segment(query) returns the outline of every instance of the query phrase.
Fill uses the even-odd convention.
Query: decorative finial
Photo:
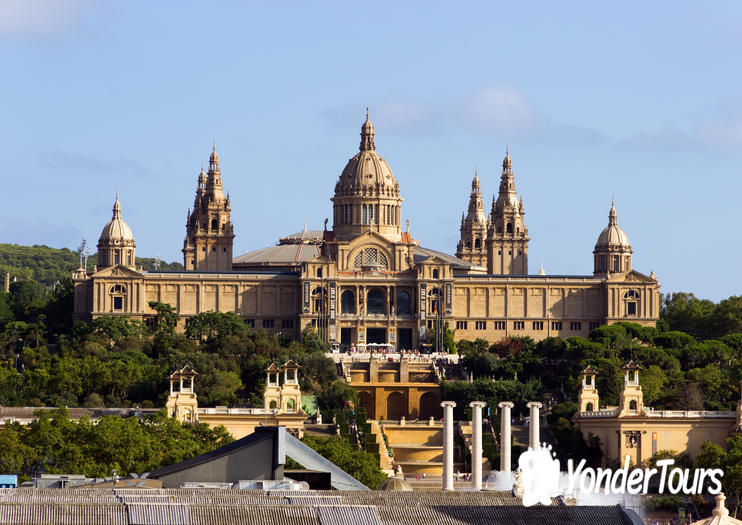
[[[369,119],[369,108],[367,105],[366,110],[366,121],[370,120]]]
[[[326,232],[327,230],[328,218],[325,218],[324,221],[324,231]],[[306,226],[305,227],[306,229]]]
[[[408,234],[409,232],[410,226],[410,222],[408,218],[406,221],[406,230]]]
[[[213,150],[214,154],[216,152],[215,147],[215,138],[213,141]]]
[[[205,164],[202,160],[202,164],[201,171],[203,174],[205,169]]]
[[[725,501],[726,497],[723,493],[719,493],[715,498],[717,506],[713,509],[712,514],[713,516],[722,518],[723,517],[727,517],[729,514],[729,510],[725,506]]]

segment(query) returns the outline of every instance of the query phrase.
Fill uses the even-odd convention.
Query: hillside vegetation
[[[10,273],[11,277],[15,277],[19,280],[32,280],[50,285],[69,277],[74,270],[80,266],[79,253],[66,248],[56,249],[44,245],[24,246],[12,244],[0,244],[0,276],[4,279],[5,273]],[[146,270],[153,270],[155,262],[154,258],[136,257],[136,265]],[[168,263],[160,261],[160,270],[183,270],[183,265],[177,262]],[[88,269],[91,270],[97,263],[97,254],[91,254],[88,260]]]

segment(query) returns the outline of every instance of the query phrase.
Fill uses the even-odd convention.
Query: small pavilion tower
[[[609,214],[609,221],[608,225],[600,234],[594,249],[594,275],[598,276],[605,275],[609,273],[627,273],[631,271],[631,265],[632,251],[628,237],[624,231],[618,226],[617,215],[614,202],[612,202],[611,208]]]
[[[209,160],[208,175],[204,173],[203,165],[199,175],[193,211],[188,213],[186,236],[183,247],[185,269],[189,271],[231,271],[234,231],[230,216],[231,210],[229,194],[224,194],[219,163],[219,156],[214,147]]]
[[[623,367],[625,374],[624,386],[619,397],[619,417],[628,416],[638,416],[644,414],[643,397],[642,389],[639,383],[639,372],[642,368],[632,360]]]
[[[597,372],[589,365],[579,374],[582,379],[581,388],[578,397],[579,412],[590,412],[599,410],[599,397],[595,381],[597,374]]]
[[[462,217],[461,230],[461,237],[457,247],[456,257],[470,262],[479,266],[487,267],[487,259],[486,244],[488,224],[485,214],[479,178],[476,169],[472,185],[467,215]]]
[[[170,392],[166,406],[167,412],[169,417],[173,417],[182,422],[196,423],[198,420],[198,408],[197,399],[195,391],[194,378],[199,374],[188,365],[186,365],[181,369],[176,371],[169,377],[170,385]]]
[[[264,394],[264,408],[269,409],[280,409],[281,403],[281,388],[279,382],[280,369],[273,363],[266,369],[267,378]]]
[[[508,150],[502,164],[502,173],[497,200],[493,200],[486,244],[487,244],[488,273],[499,275],[528,275],[528,231],[524,221],[525,214],[522,199],[517,199],[513,171],[513,165]]]
[[[283,384],[280,391],[281,403],[281,411],[288,413],[296,413],[301,411],[301,392],[298,377],[298,371],[300,367],[292,360],[290,360],[279,368],[283,373]]]
[[[102,231],[97,245],[98,251],[98,262],[97,266],[98,270],[112,266],[120,265],[135,269],[135,241],[131,230],[127,223],[122,219],[122,210],[117,191],[115,202],[113,208],[113,215],[111,220],[104,227]]]

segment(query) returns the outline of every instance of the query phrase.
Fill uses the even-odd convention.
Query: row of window
[[[571,321],[569,324],[569,331],[582,331],[582,322],[578,321]],[[540,331],[544,330],[544,321],[533,321],[531,326],[533,331]],[[474,330],[487,330],[487,321],[474,321]],[[506,321],[493,321],[493,330],[506,330]],[[513,330],[526,330],[526,321],[513,321]],[[551,330],[559,331],[563,329],[563,321],[551,321]],[[468,321],[456,321],[456,330],[468,330]],[[602,323],[598,321],[592,321],[588,323],[590,331],[597,329]]]
[[[374,224],[399,225],[400,217],[400,210],[399,206],[388,205],[384,204],[363,204],[355,210],[360,210],[360,224]],[[336,222],[344,224],[355,224],[359,222],[359,218],[354,213],[354,208],[353,204],[345,204],[336,207]]]

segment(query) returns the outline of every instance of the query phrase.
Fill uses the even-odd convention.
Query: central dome
[[[334,210],[333,229],[336,240],[347,241],[369,231],[374,231],[394,242],[398,242],[401,237],[401,198],[398,184],[388,164],[375,150],[375,135],[374,128],[369,119],[367,110],[366,119],[361,128],[361,141],[358,153],[348,161],[337,182],[332,200]]]
[[[609,215],[609,223],[607,227],[603,229],[598,238],[595,248],[597,249],[602,248],[625,249],[631,250],[630,243],[627,235],[622,228],[618,227],[617,214],[613,202],[611,208]]]
[[[349,160],[336,185],[335,192],[336,196],[347,196],[356,194],[394,196],[399,197],[399,187],[388,164],[375,150],[375,133],[367,111],[366,120],[362,126],[359,153]]]

